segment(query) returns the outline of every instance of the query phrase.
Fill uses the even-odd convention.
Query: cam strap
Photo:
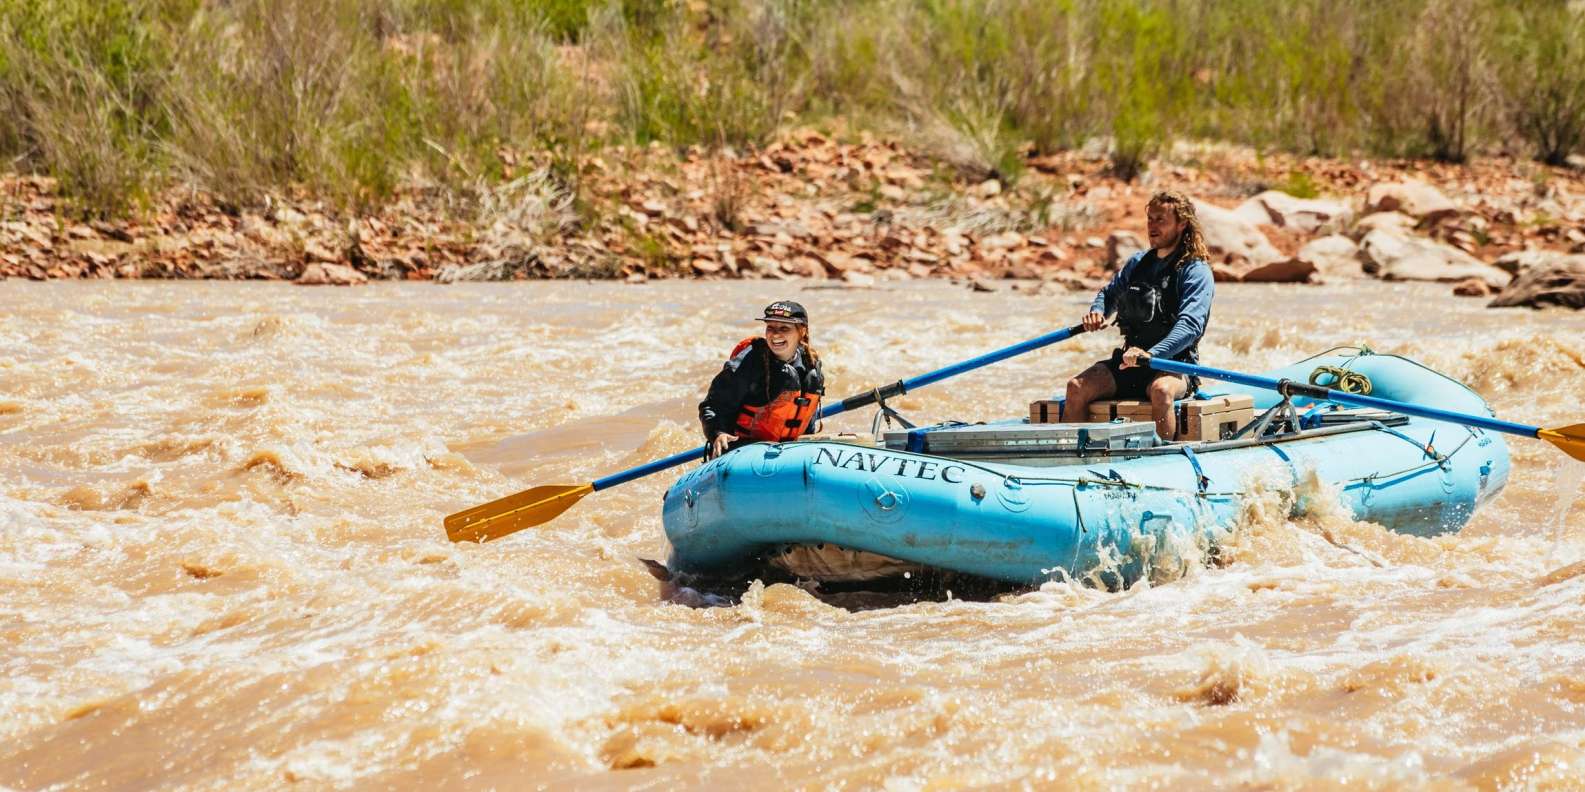
[[[1184,445],[1179,447],[1190,463],[1194,471],[1197,487],[1200,494],[1206,493],[1209,484],[1211,480],[1205,475],[1202,467],[1193,449],[1188,445]]]

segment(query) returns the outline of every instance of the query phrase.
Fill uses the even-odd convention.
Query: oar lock
[[[1275,390],[1287,399],[1297,395],[1317,399],[1326,399],[1329,395],[1329,390],[1321,386],[1303,383],[1285,378],[1278,380]]]

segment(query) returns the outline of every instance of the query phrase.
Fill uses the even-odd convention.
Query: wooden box
[[[1130,400],[1103,400],[1092,402],[1089,407],[1089,421],[1094,422],[1107,422],[1120,419],[1136,421],[1153,422],[1151,402]]]
[[[1253,398],[1248,395],[1233,395],[1207,399],[1182,401],[1178,405],[1178,440],[1191,442],[1214,441],[1225,439],[1254,419]]]
[[[1061,410],[1064,400],[1038,400],[1030,403],[1030,409],[1029,422],[1033,424],[1046,423],[1061,423]]]

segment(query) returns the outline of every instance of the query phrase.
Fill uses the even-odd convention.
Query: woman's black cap
[[[808,325],[808,314],[802,305],[796,302],[788,301],[776,301],[765,308],[763,316],[756,321],[778,322],[804,325]]]

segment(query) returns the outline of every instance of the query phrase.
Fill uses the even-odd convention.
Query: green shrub
[[[129,212],[150,192],[177,178],[240,205],[301,188],[353,208],[385,202],[404,182],[429,185],[467,204],[512,172],[504,151],[545,163],[582,206],[577,183],[588,153],[612,141],[738,147],[764,143],[784,127],[841,113],[855,127],[898,135],[947,164],[952,178],[1018,178],[1025,152],[1064,149],[1098,137],[1110,140],[1114,170],[1132,177],[1175,137],[1211,138],[1300,153],[1426,156],[1455,161],[1518,141],[1543,162],[1562,163],[1585,142],[1585,8],[1561,0],[855,0],[9,0],[0,0],[0,151],[23,169],[54,175],[78,211],[102,215]]]
[[[158,182],[161,175],[153,141],[167,128],[157,106],[157,96],[164,86],[170,52],[167,25],[177,24],[192,11],[193,2],[137,3],[123,0],[9,0],[0,3],[0,143],[16,162],[58,178],[63,193],[81,213],[100,215],[122,213]]]
[[[792,43],[773,4],[758,11],[728,18],[734,22],[708,23],[701,31],[683,14],[654,36],[627,28],[624,50],[620,53],[616,117],[634,141],[641,143],[657,141],[679,146],[700,144],[741,146],[763,142],[780,125],[784,111],[794,106],[799,76],[793,63]]]
[[[1516,3],[1506,9],[1500,29],[1505,57],[1500,68],[1506,102],[1515,127],[1531,145],[1536,158],[1548,164],[1560,165],[1585,142],[1585,11],[1571,3],[1537,2]]]
[[[1312,177],[1305,171],[1291,171],[1281,183],[1274,185],[1276,189],[1298,198],[1305,199],[1319,198],[1320,192]]]
[[[1137,176],[1169,137],[1178,115],[1191,106],[1188,77],[1181,64],[1183,42],[1178,35],[1182,30],[1164,10],[1151,7],[1146,3],[1123,0],[1105,5],[1099,18],[1103,34],[1098,41],[1096,64],[1099,83],[1114,100],[1110,127],[1113,139],[1112,170],[1125,179]]]

